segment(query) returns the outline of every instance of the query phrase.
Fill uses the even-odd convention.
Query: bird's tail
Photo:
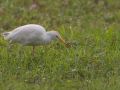
[[[5,32],[1,34],[4,38],[5,39],[7,39],[7,36],[11,33],[9,32]]]

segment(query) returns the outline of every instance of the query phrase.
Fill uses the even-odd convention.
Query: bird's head
[[[49,34],[52,40],[54,39],[58,39],[63,43],[66,45],[67,45],[67,44],[64,39],[63,39],[59,33],[60,32],[54,31],[49,31]]]

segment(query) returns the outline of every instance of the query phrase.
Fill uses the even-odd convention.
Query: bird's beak
[[[57,37],[62,43],[66,44],[64,39],[60,36],[57,36]]]
[[[65,41],[61,36],[57,36],[58,39],[64,44],[65,44],[66,47],[70,47],[71,46],[67,43]]]

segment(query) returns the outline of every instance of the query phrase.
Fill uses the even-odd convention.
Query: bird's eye
[[[58,38],[57,34],[56,37]]]

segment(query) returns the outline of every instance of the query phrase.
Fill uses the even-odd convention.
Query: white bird
[[[32,53],[34,57],[34,52],[35,46],[40,45],[42,45],[49,44],[52,40],[57,39],[58,39],[66,45],[67,45],[64,39],[62,39],[61,35],[56,31],[46,31],[45,28],[39,25],[35,24],[29,24],[27,25],[21,26],[17,28],[14,29],[14,30],[7,32],[2,33],[2,36],[3,34],[5,40],[7,40],[11,43],[18,43],[24,46],[33,46],[33,50]]]

